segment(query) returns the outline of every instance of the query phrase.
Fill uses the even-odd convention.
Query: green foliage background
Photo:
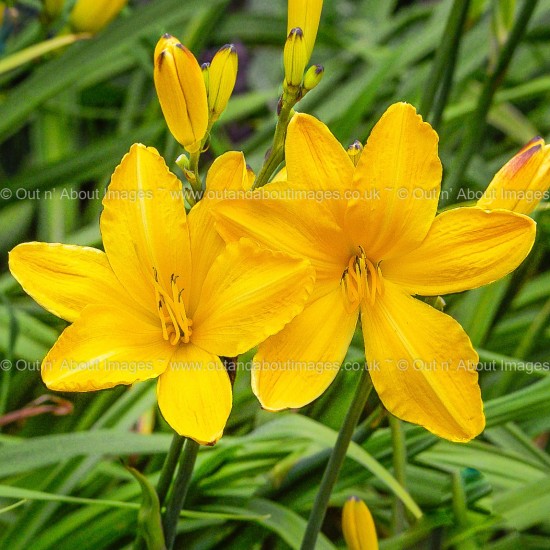
[[[178,37],[204,61],[223,43],[237,43],[240,56],[239,88],[211,138],[210,159],[228,150],[243,150],[250,165],[258,171],[276,124],[274,112],[282,78],[282,49],[286,32],[286,2],[282,0],[237,2],[225,0],[152,0],[132,3],[115,22],[97,36],[0,74],[0,188],[7,189],[0,201],[0,355],[0,416],[20,411],[47,392],[40,379],[38,365],[63,328],[63,322],[45,312],[22,292],[7,270],[7,251],[20,241],[37,240],[101,246],[98,222],[102,195],[112,172],[132,143],[137,141],[156,146],[176,173],[175,159],[180,152],[163,121],[152,83],[152,54],[157,38],[166,31]],[[406,488],[395,481],[393,441],[376,397],[372,395],[334,492],[318,549],[343,548],[339,509],[351,494],[364,498],[374,515],[383,548],[485,548],[496,550],[550,547],[550,213],[546,205],[537,210],[538,240],[530,256],[516,274],[488,287],[448,298],[447,310],[464,325],[482,359],[480,378],[486,406],[487,430],[475,441],[465,445],[443,442],[416,426],[402,425],[406,441]],[[155,484],[172,436],[156,409],[154,382],[95,393],[61,395],[71,403],[46,400],[38,416],[5,423],[0,434],[0,548],[17,550],[124,548],[132,546],[141,498],[140,485],[119,460],[120,456]],[[248,372],[239,372],[235,387],[234,407],[224,438],[215,447],[201,449],[179,531],[181,549],[235,548],[298,549],[323,468],[358,381],[358,370],[343,370],[324,396],[301,411],[272,414],[261,411],[250,389]],[[452,1],[399,3],[394,0],[326,0],[312,62],[325,65],[325,80],[297,106],[323,120],[344,144],[366,137],[381,113],[396,100],[421,106],[452,6]],[[445,168],[444,199],[470,199],[486,187],[496,170],[534,135],[550,138],[550,0],[540,0],[487,113],[488,127],[477,129],[481,144],[466,165],[460,154],[482,89],[500,51],[493,19],[516,2],[479,0],[471,2],[447,105],[433,122],[440,136],[440,154]],[[38,16],[39,2],[16,2],[19,19],[4,22],[0,36],[4,57],[45,38]],[[365,360],[359,333],[347,354],[351,366]],[[518,0],[512,23],[526,2]],[[413,515],[418,506],[425,513],[418,522]]]

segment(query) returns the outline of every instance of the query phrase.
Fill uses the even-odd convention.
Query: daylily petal
[[[227,198],[224,193],[227,191],[244,191],[250,188],[248,172],[244,156],[242,152],[229,151],[216,158],[209,169],[206,180],[206,191],[203,199],[216,199]],[[230,194],[229,198],[233,197]]]
[[[165,419],[178,434],[191,438],[201,444],[214,444],[221,437],[231,410],[232,400],[232,392],[229,377],[220,359],[192,344],[188,344],[178,347],[166,370],[159,378],[157,388],[157,395],[159,407]]]
[[[210,269],[215,260],[221,253],[225,247],[225,243],[216,230],[212,210],[214,202],[232,192],[244,191],[249,188],[249,178],[244,156],[241,152],[228,152],[215,159],[208,172],[206,182],[206,192],[202,200],[191,209],[188,220],[193,265],[189,306],[189,312],[192,318],[197,307],[203,284]]]
[[[528,254],[534,242],[536,225],[529,217],[502,210],[489,212],[476,208],[457,208],[443,213],[436,218],[425,240],[417,249],[399,258],[382,262],[381,267],[384,278],[388,279],[404,287],[412,294],[434,295],[458,292],[478,287],[492,282],[501,278],[516,268]]]
[[[70,245],[31,242],[18,245],[9,253],[9,263],[10,271],[26,292],[44,307],[57,316],[71,322],[77,318],[85,306],[92,304],[109,304],[123,299],[127,293],[114,274],[104,252],[93,248]]]
[[[351,256],[354,252],[342,227],[336,221],[328,204],[331,200],[316,199],[316,192],[301,185],[284,182],[276,182],[268,185],[256,191],[250,199],[230,200],[223,201],[214,207],[214,215],[217,220],[216,226],[221,236],[227,241],[235,241],[242,237],[248,237],[271,249],[278,250],[309,259],[316,272],[316,293],[326,281],[333,285],[335,281],[339,282],[341,275]]]
[[[93,305],[85,308],[74,324],[65,329],[42,363],[41,373],[44,382],[49,389],[60,391],[89,391],[109,388],[121,384],[128,384],[156,377],[164,371],[174,348],[164,341],[158,320],[134,311],[107,305]]]
[[[354,170],[354,166],[347,153],[325,124],[314,117],[306,114],[299,113],[293,117],[288,127],[285,149],[285,156],[288,182],[298,182],[306,189],[319,191],[319,200],[323,200],[334,213],[337,220],[342,220],[344,215],[346,202],[344,194],[350,187]]]
[[[404,103],[398,103],[389,107],[373,129],[361,155],[353,177],[354,186],[360,190],[363,196],[350,202],[346,216],[346,225],[356,245],[362,245],[372,262],[396,256],[421,243],[426,235],[435,216],[438,202],[442,169],[438,156],[438,136],[429,124],[424,122],[411,105]]]
[[[421,425],[436,435],[452,441],[467,441],[478,435],[483,429],[485,423],[476,367],[478,358],[467,335],[459,324],[449,316],[408,295],[398,286],[386,281],[384,295],[378,296],[374,305],[363,305],[361,315],[367,361],[374,386],[385,407],[393,414],[401,419]]]
[[[204,283],[200,300],[193,319],[193,329],[191,341],[202,348],[218,355],[232,357],[249,350],[267,337],[278,332],[302,310],[313,288],[314,282],[314,272],[307,261],[263,248],[247,239],[243,239],[237,243],[230,243],[212,266]]]
[[[157,304],[153,282],[156,274],[159,282],[167,292],[171,292],[171,275],[179,276],[179,288],[185,289],[182,294],[186,307],[188,303],[191,260],[188,230],[180,181],[168,169],[164,161],[155,149],[135,143],[115,171],[103,202],[104,208],[101,218],[101,230],[105,249],[111,265],[119,280],[137,302],[150,310],[156,310]]]
[[[345,307],[339,286],[338,287],[330,293],[306,306],[303,312],[299,315],[280,332],[260,345],[258,352],[254,359],[254,368],[252,372],[252,388],[264,409],[275,411],[284,409],[301,407],[309,403],[321,395],[333,381],[345,356],[354,332],[359,312],[348,313]]]

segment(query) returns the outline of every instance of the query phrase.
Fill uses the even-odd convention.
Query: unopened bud
[[[107,1],[89,0],[77,0],[70,14],[70,24],[73,30],[79,32],[87,32],[95,34],[113,20],[126,5],[128,0],[111,0]]]
[[[303,91],[308,92],[316,87],[321,81],[324,75],[324,67],[318,64],[309,67],[304,76],[303,83]]]
[[[211,120],[215,121],[225,109],[235,86],[238,68],[238,58],[237,51],[234,45],[230,44],[222,47],[215,55],[210,65],[208,72],[208,104],[211,115]]]
[[[298,27],[302,29],[304,37],[306,53],[306,59],[303,67],[308,63],[312,53],[315,42],[323,4],[323,0],[288,0],[288,7],[287,34],[292,29]]]
[[[363,145],[356,139],[347,149],[348,156],[349,156],[355,167],[358,163],[363,150]]]
[[[196,153],[199,149],[208,127],[208,105],[205,84],[200,66],[191,52],[176,39],[168,35],[164,35],[159,41],[155,50],[154,71],[155,86],[161,107],[168,126],[175,139],[190,153]]]
[[[297,89],[303,81],[304,71],[308,61],[307,56],[305,43],[302,30],[298,27],[291,30],[286,41],[284,49],[284,59],[285,83],[287,87]]]

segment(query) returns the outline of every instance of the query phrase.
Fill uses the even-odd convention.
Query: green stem
[[[165,460],[157,486],[157,492],[161,508],[163,506],[174,475],[183,446],[185,438],[176,434],[174,434],[171,445]]]
[[[194,466],[200,445],[191,439],[186,439],[184,450],[181,455],[179,469],[175,480],[173,489],[166,507],[163,523],[165,537],[165,541],[167,550],[172,550],[176,535],[176,530],[180,512],[183,507],[191,479]]]
[[[456,51],[460,42],[464,25],[470,4],[470,0],[455,0],[448,19],[443,33],[441,45],[436,50],[435,57],[420,105],[420,112],[427,120],[431,110],[436,94],[441,82],[448,71],[449,61],[453,56],[456,60]],[[452,81],[452,71],[450,77]]]
[[[468,166],[474,154],[480,149],[485,132],[487,115],[495,93],[504,77],[512,57],[525,32],[531,17],[539,0],[525,0],[507,41],[500,52],[495,68],[489,72],[485,82],[475,110],[470,119],[465,131],[462,141],[462,145],[449,177],[445,183],[448,194],[447,200],[444,201],[445,205],[455,201],[458,194],[458,184],[461,178],[466,174]]]
[[[284,158],[284,148],[287,128],[291,118],[292,110],[298,98],[290,97],[284,92],[282,100],[282,105],[275,132],[272,145],[262,167],[257,176],[253,188],[258,188],[264,186],[268,181]]]
[[[329,502],[331,494],[346,456],[347,451],[355,428],[362,413],[369,395],[372,389],[372,383],[366,366],[363,371],[354,397],[338,436],[337,440],[324,473],[308,522],[300,550],[310,550],[315,548],[315,544],[323,522]]]
[[[393,453],[393,463],[395,478],[406,489],[406,469],[407,455],[404,435],[401,421],[397,418],[388,414],[391,432]],[[396,534],[402,531],[406,528],[406,519],[403,504],[399,498],[395,495],[393,504],[394,516],[394,526],[393,524],[394,533]]]
[[[446,62],[441,84],[435,99],[431,116],[429,120],[436,129],[440,126],[444,109],[448,101],[452,87],[458,53],[460,49],[460,44],[467,18],[470,0],[465,0],[461,2],[457,0],[462,10],[453,30],[453,34],[451,38],[451,50]]]

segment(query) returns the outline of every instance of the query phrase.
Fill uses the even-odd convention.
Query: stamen
[[[157,270],[153,267],[154,278],[153,283],[155,294],[159,309],[159,315],[164,339],[169,340],[172,345],[176,345],[180,340],[187,344],[190,340],[192,320],[188,319],[182,297],[183,289],[180,290],[177,285],[178,276],[173,274],[170,279],[171,290],[171,294],[165,291],[159,281]]]
[[[375,266],[366,255],[362,247],[359,247],[359,254],[352,256],[343,272],[341,282],[342,292],[345,298],[346,307],[351,312],[357,308],[364,299],[373,306],[377,294],[383,295],[384,289],[383,279],[381,270],[378,264]]]

